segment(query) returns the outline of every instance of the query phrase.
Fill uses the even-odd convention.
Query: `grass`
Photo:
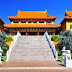
[[[72,52],[71,54],[71,60],[72,58]]]
[[[59,61],[63,61],[63,56],[58,56],[58,58],[61,60]]]
[[[1,61],[6,62],[6,56],[2,56],[4,57],[1,57]]]

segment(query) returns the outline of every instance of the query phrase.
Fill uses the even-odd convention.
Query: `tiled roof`
[[[66,9],[64,18],[61,23],[62,24],[63,23],[65,19],[72,19],[72,11],[67,11]]]
[[[13,28],[26,27],[60,27],[60,24],[56,25],[58,24],[6,24],[3,26],[9,28]]]
[[[18,10],[17,16],[8,16],[9,19],[19,18],[23,19],[24,18],[47,18],[50,19],[48,18],[52,19],[56,19],[58,17],[54,16],[48,16],[47,11],[20,11]]]
[[[67,15],[65,16],[69,16],[72,17],[72,11],[67,11],[67,9],[65,13]]]
[[[66,10],[64,19],[72,19],[72,11],[68,11]]]

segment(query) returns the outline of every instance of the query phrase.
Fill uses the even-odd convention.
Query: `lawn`
[[[1,61],[6,62],[6,56],[2,56],[4,57],[1,57]]]
[[[63,56],[58,56],[58,57],[62,63],[63,60]]]

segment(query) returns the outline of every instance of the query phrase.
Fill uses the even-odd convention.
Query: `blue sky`
[[[43,11],[47,10],[48,11],[48,15],[53,16],[57,16],[57,18],[54,23],[57,24],[58,24],[63,20],[65,12],[65,10],[72,11],[72,0],[0,0],[0,15],[2,19],[6,24],[10,24],[10,22],[8,18],[6,17],[9,16],[13,16],[17,15],[17,11],[19,10],[26,11]]]

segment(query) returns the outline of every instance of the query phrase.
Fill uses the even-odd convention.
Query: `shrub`
[[[59,42],[61,39],[61,37],[57,35],[53,35],[51,38],[52,41]]]
[[[59,57],[61,54],[61,50],[58,49],[60,48],[55,47]]]
[[[6,42],[10,41],[14,41],[13,40],[12,36],[5,36],[5,38]]]

